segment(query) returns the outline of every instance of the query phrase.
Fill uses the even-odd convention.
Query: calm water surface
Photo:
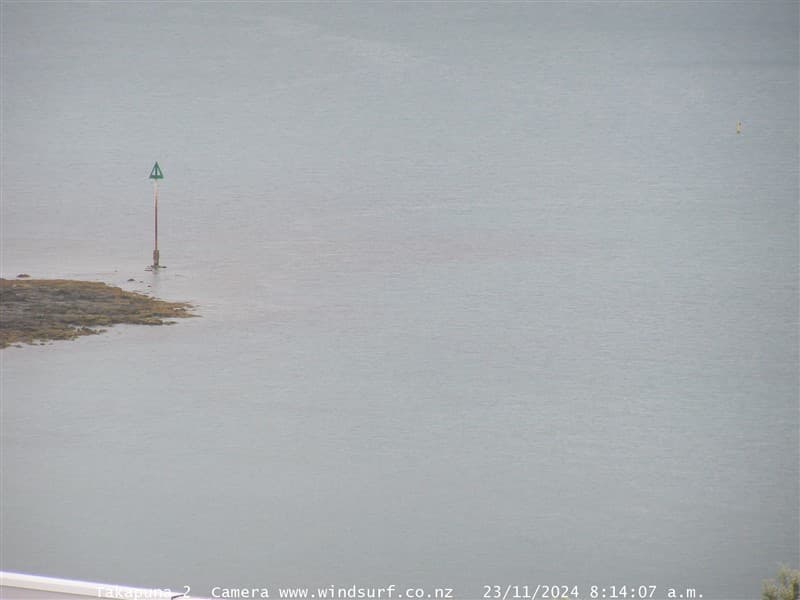
[[[100,337],[2,352],[2,569],[207,593],[214,586],[351,585],[443,586],[472,599],[494,584],[651,585],[696,588],[707,599],[752,599],[780,562],[798,565],[798,8],[797,3],[651,4],[32,4],[2,3],[2,274],[93,279],[196,304],[201,318],[162,328],[117,327]],[[166,174],[160,193],[160,246],[165,272],[144,273],[152,249],[150,167],[157,158]]]

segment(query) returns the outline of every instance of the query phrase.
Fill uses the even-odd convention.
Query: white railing
[[[7,600],[40,598],[64,598],[70,600],[77,600],[81,598],[88,598],[112,600],[175,600],[185,598],[190,598],[198,600],[196,596],[187,596],[180,590],[173,590],[158,588],[138,588],[112,584],[80,581],[0,571],[0,598]]]

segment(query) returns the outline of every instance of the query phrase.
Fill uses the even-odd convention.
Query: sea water
[[[458,597],[483,598],[489,585],[575,585],[658,586],[654,598],[666,598],[667,588],[695,588],[705,598],[752,599],[781,563],[798,564],[798,7],[797,3],[550,4],[2,3],[2,274],[98,280],[196,306],[198,317],[169,327],[115,327],[101,336],[2,351],[2,569],[210,594],[213,587],[351,586],[450,587]],[[159,191],[160,272],[145,272],[152,256],[152,186],[146,177],[156,159],[165,173]]]

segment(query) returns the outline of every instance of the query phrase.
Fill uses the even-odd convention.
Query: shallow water
[[[752,598],[780,563],[800,562],[798,508],[798,9],[796,4],[566,5],[4,4],[3,11],[2,274],[95,279],[197,305],[201,318],[162,328],[118,327],[99,337],[2,351],[2,569],[207,593],[216,586],[322,585],[452,586],[461,597],[482,597],[484,585],[575,584],[640,585],[695,587],[706,598]],[[152,191],[146,175],[156,158],[166,174],[159,193],[161,273],[150,273]]]

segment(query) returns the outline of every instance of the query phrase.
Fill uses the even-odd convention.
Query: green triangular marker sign
[[[158,162],[156,162],[151,171],[149,178],[154,180],[163,179],[164,177],[162,172],[158,164]]]

